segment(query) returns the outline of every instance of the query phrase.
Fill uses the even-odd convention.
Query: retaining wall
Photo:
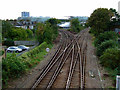
[[[35,45],[39,42],[35,41],[14,41],[14,44],[17,45]]]

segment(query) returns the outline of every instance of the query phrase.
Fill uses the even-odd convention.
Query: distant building
[[[70,22],[64,22],[66,23],[59,24],[57,25],[61,28],[68,29],[70,28]]]
[[[120,0],[118,3],[118,12],[120,15]]]
[[[81,22],[85,22],[89,19],[88,18],[87,16],[70,16],[69,20],[76,18],[79,18],[77,19]]]
[[[30,17],[30,13],[28,12],[21,12],[21,17]]]
[[[115,28],[115,32],[119,34],[120,36],[120,29],[119,28]]]
[[[36,23],[28,20],[27,21],[23,20],[24,21],[17,21],[16,25],[14,26],[16,27],[20,27],[26,29],[34,29],[35,24]]]

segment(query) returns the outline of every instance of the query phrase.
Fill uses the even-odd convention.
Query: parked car
[[[22,49],[22,51],[28,50],[30,48],[28,47],[23,45],[19,45],[18,48]]]
[[[21,52],[22,52],[22,49],[19,48],[15,46],[10,46],[12,47],[7,48],[7,52],[18,52],[16,53]]]

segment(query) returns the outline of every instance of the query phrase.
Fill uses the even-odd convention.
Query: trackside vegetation
[[[52,49],[51,48],[53,47],[52,43],[56,38],[58,35],[58,28],[57,26],[58,20],[54,18],[52,18],[50,19],[44,23],[38,23],[36,24],[34,32],[30,30],[29,29],[25,30],[21,28],[18,28],[11,26],[9,22],[3,22],[4,28],[4,32],[5,32],[3,36],[4,36],[5,39],[6,37],[8,41],[7,42],[3,42],[5,43],[9,46],[13,45],[13,42],[9,43],[10,40],[22,40],[31,39],[32,36],[33,38],[33,32],[34,34],[36,39],[39,43],[39,46],[38,46],[31,50],[27,52],[26,52],[20,56],[18,57],[17,58],[15,53],[14,53],[8,56],[4,59],[2,61],[2,75],[3,87],[7,87],[7,83],[10,79],[14,79],[19,77],[26,72],[37,65],[40,61],[44,59],[44,57],[47,53],[45,49],[48,48]],[[9,34],[8,32],[9,30]]]
[[[52,44],[48,44],[45,42],[44,42],[37,47],[31,50],[30,51],[23,54],[19,57],[16,57],[16,54],[14,53],[10,56],[5,59],[2,60],[2,77],[3,85],[7,85],[7,83],[11,77],[13,79],[16,78],[20,77],[23,73],[24,73],[38,64],[44,57],[47,53],[45,49],[48,48],[46,47],[52,48]]]
[[[94,34],[95,39],[94,40],[94,45],[96,48],[96,54],[98,57],[101,65],[109,72],[109,73],[108,77],[109,76],[113,79],[114,83],[113,83],[115,86],[116,79],[116,75],[120,75],[120,64],[119,66],[120,60],[120,52],[118,40],[119,35],[113,31],[113,27],[115,27],[113,23],[115,23],[111,19],[112,16],[115,15],[110,8],[110,10],[109,10],[105,8],[99,8],[97,9],[92,13],[87,22],[87,24],[90,28],[90,31],[89,31],[93,36]],[[112,30],[111,28],[112,26]]]
[[[70,20],[71,25],[70,28],[72,29],[69,29],[70,31],[78,33],[82,30],[85,29],[85,28],[86,27],[81,24],[80,23],[78,19],[79,18],[75,18]]]
[[[32,30],[28,29],[24,29],[19,27],[18,29],[18,27],[14,27],[9,21],[4,21],[3,19],[2,24],[2,38],[7,38],[8,40],[12,39],[10,40],[26,40],[33,37],[33,34]]]
[[[53,39],[54,41],[58,35],[58,25],[57,27],[58,20],[54,18],[49,19],[48,22],[47,20],[45,24],[43,23],[37,23],[36,27],[36,31],[35,32],[37,41],[39,41],[39,43],[43,43],[41,42],[46,41],[48,43],[52,43]]]

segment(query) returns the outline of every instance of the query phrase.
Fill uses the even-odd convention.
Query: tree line
[[[58,28],[57,23],[60,21],[54,18],[52,18],[50,19],[44,23],[37,23],[36,28],[36,32],[35,30],[36,39],[40,42],[38,43],[42,43],[44,41],[50,44],[51,44],[53,40],[55,40],[58,34]]]
[[[3,38],[14,40],[25,40],[29,38],[33,37],[33,33],[32,30],[28,29],[24,29],[19,27],[14,27],[14,25],[13,25],[8,21],[4,21],[3,19],[2,24],[2,38],[5,39]]]
[[[120,16],[116,11],[115,9],[109,8],[111,9],[103,8],[99,8],[93,11],[93,12],[89,18],[87,22],[88,27],[90,27],[90,31],[89,32],[94,36],[95,40],[94,39],[94,44],[96,48],[96,53],[100,61],[100,64],[106,68],[104,69],[107,69],[109,73],[109,76],[114,80],[114,84],[116,80],[116,75],[120,75],[120,65],[117,63],[120,63],[120,53],[118,39],[119,35],[113,30],[116,28],[120,28]]]
[[[70,20],[70,30],[69,28],[70,31],[78,33],[79,32],[85,28],[86,27],[82,25],[84,24],[80,24],[80,20],[79,22],[78,18],[74,18]]]
[[[28,29],[24,29],[20,27],[16,27],[13,25],[7,20],[8,21],[3,20],[2,23],[2,36],[3,42],[5,38],[9,41],[20,40],[26,40],[30,39],[29,40],[34,37],[37,38],[35,39],[41,43],[44,41],[46,41],[48,43],[52,43],[53,40],[57,37],[58,33],[58,30],[57,23],[60,21],[54,18],[52,18],[48,20],[44,23],[36,23],[36,25],[35,25],[33,30]]]

